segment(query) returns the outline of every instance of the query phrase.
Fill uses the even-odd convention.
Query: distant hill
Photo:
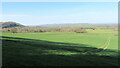
[[[95,23],[97,24],[91,23],[69,23],[65,24],[51,24],[39,25],[35,26],[38,27],[94,27],[97,26],[95,27],[101,26],[99,27],[108,26],[116,26],[118,24],[110,23],[104,23],[106,24],[100,23]]]
[[[67,23],[65,24],[51,24],[39,25],[36,27],[59,27],[64,26],[62,27],[67,27],[74,26],[72,27],[76,26],[74,27],[79,26],[91,25],[87,23],[75,23],[77,24],[71,23]]]
[[[0,22],[1,26],[0,24],[0,27],[5,28],[18,27],[23,27],[24,25],[14,22]]]

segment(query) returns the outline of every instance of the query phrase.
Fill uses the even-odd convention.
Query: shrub
[[[84,29],[78,29],[73,32],[80,33],[86,33],[88,32]]]
[[[17,33],[17,28],[11,28],[11,33]]]

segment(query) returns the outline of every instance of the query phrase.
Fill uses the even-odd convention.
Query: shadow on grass
[[[25,38],[9,37],[2,36],[3,58],[3,66],[118,66],[118,58],[117,51],[109,50],[104,50],[93,47],[87,47],[90,45],[79,44],[67,43],[53,42],[41,40],[29,39]]]

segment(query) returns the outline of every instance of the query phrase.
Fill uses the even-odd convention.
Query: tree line
[[[37,28],[39,27],[15,27],[11,28],[6,28],[2,29],[2,32],[8,32],[15,33],[19,33],[32,32],[37,32],[35,33],[40,32],[70,32],[83,33],[87,33],[87,31],[88,30],[79,28],[65,27],[61,27],[63,28],[57,27],[45,27],[39,28],[41,27]]]
[[[37,32],[35,33],[40,32],[69,32],[82,33],[87,33],[88,28],[89,29],[93,30],[100,29],[107,29],[118,30],[117,26],[106,26],[106,28],[104,24],[104,27],[100,28],[96,27],[74,27],[68,26],[62,27],[64,26],[60,27],[62,26],[58,27],[19,27],[5,28],[1,29],[0,31],[5,32],[18,33],[32,32]]]

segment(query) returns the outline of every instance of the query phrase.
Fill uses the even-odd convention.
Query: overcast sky
[[[3,2],[2,5],[2,14],[0,14],[0,15],[4,15],[2,17],[2,21],[14,21],[20,23],[24,25],[34,25],[51,24],[55,24],[72,23],[118,23],[118,3],[116,2]]]

